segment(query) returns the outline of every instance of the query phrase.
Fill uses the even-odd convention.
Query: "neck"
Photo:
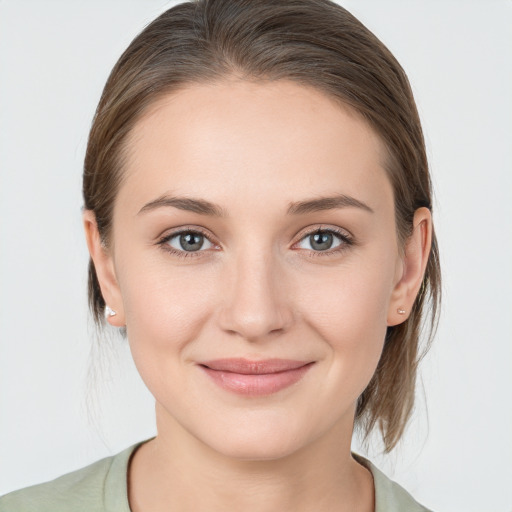
[[[129,495],[132,512],[160,511],[175,512],[206,510],[210,512],[225,511],[234,508],[250,512],[273,512],[277,510],[300,512],[312,511],[370,512],[374,510],[373,482],[370,472],[351,457],[350,448],[352,427],[347,437],[346,426],[338,425],[319,439],[295,452],[278,458],[262,460],[243,460],[224,455],[216,451],[185,431],[175,421],[158,422],[158,434],[156,438],[142,445],[132,457],[129,475]]]

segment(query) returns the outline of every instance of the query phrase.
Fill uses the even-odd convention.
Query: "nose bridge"
[[[284,284],[284,276],[277,257],[273,254],[270,248],[265,249],[260,246],[255,250],[253,243],[239,249],[226,269],[226,299],[222,313],[222,327],[226,330],[237,333],[244,338],[251,341],[261,340],[265,336],[287,328],[291,320],[291,311],[286,295]]]

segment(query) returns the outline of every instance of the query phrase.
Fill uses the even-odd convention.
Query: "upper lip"
[[[200,364],[214,370],[250,375],[269,374],[281,372],[296,369],[306,365],[310,361],[303,361],[283,359],[250,360],[243,358],[226,358],[201,362]]]

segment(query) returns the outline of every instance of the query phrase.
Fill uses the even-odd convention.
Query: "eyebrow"
[[[163,207],[173,207],[182,210],[189,211],[203,215],[225,218],[229,216],[226,210],[220,206],[206,200],[197,198],[164,195],[144,205],[138,213],[139,214],[154,210]],[[365,203],[353,197],[342,194],[338,194],[334,196],[316,198],[295,202],[288,203],[287,215],[302,215],[315,212],[336,209],[351,207],[359,208],[370,213],[374,213],[373,209]]]
[[[370,213],[374,213],[373,209],[365,203],[353,197],[342,194],[340,194],[330,197],[323,197],[290,203],[287,212],[290,215],[297,215],[309,213],[326,210],[353,207],[362,209]]]

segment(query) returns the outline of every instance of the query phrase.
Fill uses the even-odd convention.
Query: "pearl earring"
[[[109,319],[108,318],[116,315],[117,313],[107,305],[105,307],[104,316],[105,314],[105,319]]]
[[[403,307],[399,307],[397,310],[397,313],[401,315],[403,315],[407,312],[406,311]]]

